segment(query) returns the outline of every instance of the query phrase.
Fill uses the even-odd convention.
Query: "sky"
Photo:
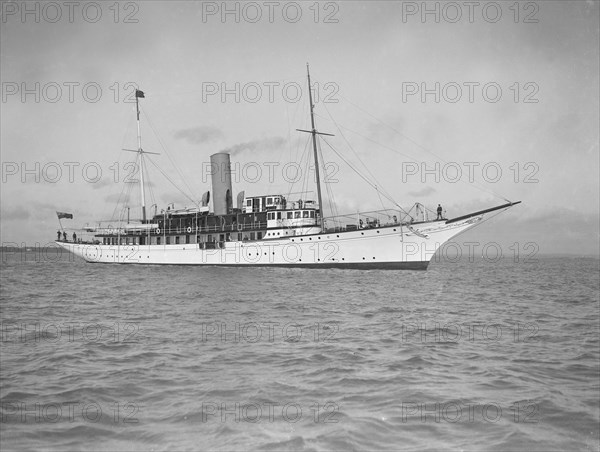
[[[333,193],[337,214],[393,208],[386,195],[408,211],[416,201],[433,210],[440,203],[449,218],[512,201],[522,202],[455,240],[514,244],[525,253],[533,245],[543,254],[598,255],[600,246],[599,159],[599,1],[478,2],[475,7],[466,2],[196,2],[192,1],[84,2],[3,2],[0,26],[0,77],[3,85],[0,109],[0,149],[2,168],[0,237],[3,244],[44,244],[55,238],[58,222],[55,211],[73,213],[74,220],[63,220],[63,227],[75,229],[116,218],[129,205],[131,218],[140,217],[139,192],[131,163],[137,155],[121,149],[136,149],[135,103],[130,103],[135,86],[146,94],[141,101],[142,147],[148,154],[146,203],[150,212],[174,202],[175,208],[190,207],[210,188],[209,155],[226,150],[232,154],[234,198],[242,190],[248,195],[283,194],[294,200],[302,190],[314,191],[314,174],[308,162],[310,136],[295,130],[310,128],[306,83],[306,63],[310,63],[318,130],[336,135],[320,142],[328,183],[323,196]],[[117,205],[121,194],[131,192],[126,204]],[[325,202],[326,215],[332,212],[329,201]]]

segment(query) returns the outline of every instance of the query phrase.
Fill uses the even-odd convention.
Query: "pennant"
[[[73,219],[73,215],[71,213],[59,212],[57,210],[56,214],[57,212],[58,219],[62,219],[64,218],[69,219]]]
[[[138,90],[136,89],[135,97],[138,98],[145,98],[144,92],[140,90]]]

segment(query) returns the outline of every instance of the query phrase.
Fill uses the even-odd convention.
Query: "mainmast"
[[[137,136],[138,148],[140,171],[140,184],[141,198],[142,220],[144,223],[146,220],[145,191],[144,188],[144,175],[143,152],[141,142],[140,117],[139,103],[138,98],[145,98],[144,93],[141,91],[136,89],[135,96],[136,102],[137,124]]]
[[[319,132],[315,129],[314,115],[314,107],[312,98],[309,66],[307,62],[307,67],[308,89],[310,109],[311,125],[311,129],[310,131],[299,129],[295,129],[299,131],[311,133],[313,146],[315,167],[316,183],[317,187],[318,201],[320,213],[320,225],[322,230],[324,230],[324,207],[322,202],[322,198],[320,180],[320,176],[318,155],[316,139],[316,134],[334,136],[331,134]]]

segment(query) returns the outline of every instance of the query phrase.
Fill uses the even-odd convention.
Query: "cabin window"
[[[175,238],[175,244],[180,244],[180,238],[181,237],[177,236]]]
[[[287,219],[292,219],[293,217],[293,212],[287,212]]]
[[[256,233],[252,232],[250,234],[250,240],[255,240],[255,234]]]
[[[185,242],[186,244],[190,244],[190,236],[188,235],[184,236],[186,237],[186,241]]]
[[[157,237],[156,240],[156,244],[159,245],[161,244],[161,237]]]
[[[294,217],[295,219],[299,219],[301,216],[301,212],[299,211],[297,211],[293,214],[295,215]]]
[[[310,218],[315,218],[315,211],[310,211]]]
[[[166,244],[170,244],[170,240],[171,238],[172,237],[168,236],[166,238]]]
[[[262,239],[263,233],[261,232],[257,232],[257,240],[258,240]]]
[[[273,198],[269,197],[266,200],[266,204],[268,205],[272,205],[273,203]]]
[[[246,201],[246,205],[249,207],[253,206],[252,205],[252,199],[249,199]]]
[[[309,212],[307,211],[303,211],[303,218],[309,218]]]
[[[277,218],[279,221],[282,217],[282,216],[281,212],[277,212]]]
[[[242,240],[242,233],[237,233],[237,240],[240,241]]]
[[[207,237],[207,242],[212,242],[213,240],[212,236],[210,233]]]

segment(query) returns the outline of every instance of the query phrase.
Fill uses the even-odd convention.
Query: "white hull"
[[[233,266],[287,266],[292,267],[425,269],[438,248],[453,237],[478,223],[482,219],[482,215],[447,224],[445,220],[416,224],[412,226],[400,225],[341,232],[328,233],[244,242],[225,242],[222,249],[201,249],[198,244],[148,245],[122,245],[82,244],[57,241],[58,245],[89,262],[135,264],[206,265]]]

